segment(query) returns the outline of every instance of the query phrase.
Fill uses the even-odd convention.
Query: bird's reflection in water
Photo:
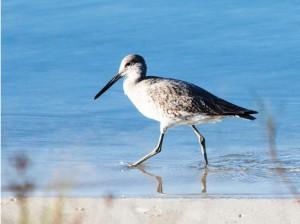
[[[150,177],[155,179],[157,183],[157,190],[156,188],[157,193],[162,194],[166,194],[163,191],[163,180],[161,176],[151,173],[147,171],[146,170],[144,166],[137,166],[136,169],[147,176],[151,176]],[[206,183],[208,172],[208,168],[204,168],[204,169],[201,175],[201,192],[203,193],[207,193],[207,187]]]
[[[206,184],[206,181],[208,173],[208,168],[205,168],[203,172],[201,177],[201,181],[202,191],[200,192],[205,193],[207,192]]]
[[[163,189],[163,184],[161,176],[156,175],[151,173],[147,171],[146,171],[144,166],[137,166],[136,168],[144,174],[153,178],[154,177],[157,182],[157,193],[164,194]]]

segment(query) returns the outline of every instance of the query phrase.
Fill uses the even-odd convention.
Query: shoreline
[[[247,199],[243,198],[148,198],[142,198],[84,197],[31,197],[25,198],[24,202],[14,197],[3,197],[1,200],[1,221],[6,224],[17,223],[21,219],[20,214],[25,211],[30,223],[68,223],[72,224],[79,223],[150,223],[154,224],[159,223],[235,223],[271,223],[275,224],[290,223],[300,223],[300,202],[295,199],[261,198],[251,198]],[[48,220],[48,222],[43,222],[40,220]]]
[[[267,200],[300,200],[300,194],[294,195],[289,194],[281,195],[272,194],[268,195],[264,194],[260,195],[254,194],[256,195],[234,194],[205,194],[201,193],[189,194],[166,194],[164,193],[160,194],[138,195],[127,195],[111,194],[89,195],[81,194],[83,195],[71,194],[54,194],[46,195],[42,193],[40,194],[27,195],[25,198],[32,199],[40,198],[41,199],[53,199],[61,197],[67,199],[87,199],[85,198],[94,199],[104,199],[108,198],[119,199],[146,199],[144,200],[151,199],[193,199],[197,200],[216,199],[233,199],[258,200],[266,199]],[[14,199],[18,198],[14,195],[10,194],[6,194],[2,192],[2,200]]]

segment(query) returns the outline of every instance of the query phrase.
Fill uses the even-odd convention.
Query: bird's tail
[[[237,116],[246,119],[251,120],[255,120],[256,118],[251,114],[257,114],[258,112],[253,110],[247,109],[236,105],[224,100],[219,98],[215,105],[217,105],[215,109],[217,111],[221,114],[227,116]]]
[[[245,112],[241,114],[237,114],[237,116],[245,119],[251,120],[255,120],[256,118],[250,114],[257,114],[258,112],[257,111],[249,110],[250,111],[245,111]]]
[[[251,115],[252,114],[257,114],[257,111],[251,110],[252,111],[248,111],[243,114],[241,114],[237,115],[241,118],[247,119],[250,120],[254,120],[257,118]]]

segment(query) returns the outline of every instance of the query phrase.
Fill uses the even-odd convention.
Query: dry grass
[[[263,102],[264,101],[260,101],[259,103],[260,113],[263,119],[263,126],[265,127],[267,135],[268,145],[268,152],[272,161],[276,166],[275,167],[275,171],[282,181],[286,186],[290,193],[295,198],[298,203],[300,203],[299,192],[298,193],[297,188],[295,185],[292,180],[289,179],[286,173],[286,170],[282,168],[284,167],[278,155],[278,151],[276,142],[277,138],[277,129],[275,120]]]

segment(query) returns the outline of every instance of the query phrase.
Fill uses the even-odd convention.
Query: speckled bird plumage
[[[144,116],[161,122],[162,128],[168,128],[176,125],[187,124],[199,124],[209,122],[218,121],[227,116],[246,116],[252,118],[249,114],[253,113],[253,111],[237,106],[215,96],[202,88],[190,83],[183,81],[174,79],[157,77],[155,76],[146,76],[141,73],[135,79],[130,77],[131,74],[128,74],[123,86],[125,94],[128,96],[131,101]]]
[[[95,99],[103,93],[120,78],[124,77],[123,89],[125,93],[138,110],[145,116],[160,122],[160,128],[161,134],[164,134],[168,128],[178,125],[191,125],[198,136],[204,138],[198,131],[194,125],[222,120],[224,117],[235,116],[252,120],[256,119],[251,115],[258,112],[251,110],[236,105],[217,97],[200,87],[190,83],[183,81],[169,78],[165,78],[153,76],[147,76],[147,67],[144,58],[138,55],[128,55],[122,60],[119,71],[115,77],[96,95]],[[149,156],[134,164],[137,165],[150,157]],[[161,141],[162,144],[163,135]],[[205,144],[204,149],[205,152]]]

